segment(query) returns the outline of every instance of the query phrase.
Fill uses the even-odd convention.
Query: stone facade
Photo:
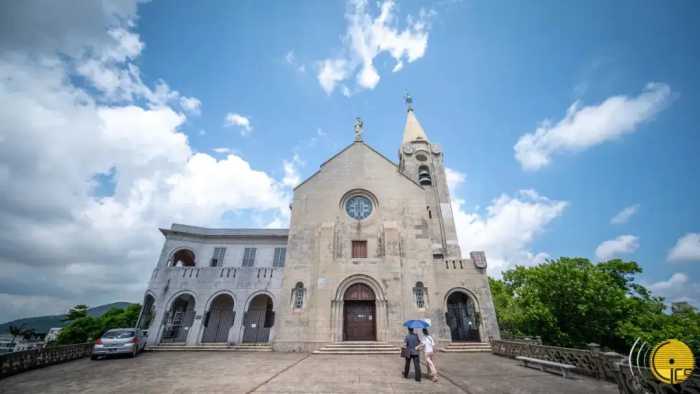
[[[320,170],[294,189],[289,230],[217,230],[178,225],[162,231],[167,239],[147,292],[147,302],[153,301],[153,307],[145,306],[140,325],[149,327],[149,343],[154,344],[167,340],[197,344],[204,339],[231,343],[269,341],[277,351],[311,351],[329,343],[359,338],[391,343],[400,343],[405,333],[402,323],[408,319],[430,319],[433,333],[439,341],[463,340],[482,341],[500,337],[486,273],[486,261],[482,252],[471,253],[469,258],[463,258],[458,244],[441,148],[430,142],[410,107],[397,165],[363,142],[359,133],[353,143],[321,165]],[[186,267],[173,267],[183,247],[197,257],[193,263],[185,252]],[[233,315],[220,309],[231,309],[230,301],[213,304],[215,296],[226,293],[232,300]],[[173,319],[188,326],[185,335],[173,334]],[[212,268],[210,259],[219,256],[214,248],[226,248],[225,256]],[[257,250],[252,266],[246,266],[246,248]],[[270,303],[256,308],[262,298],[253,299],[260,294],[268,295]],[[283,266],[279,266],[280,248],[285,248]]]

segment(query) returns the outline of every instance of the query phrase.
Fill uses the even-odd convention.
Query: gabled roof
[[[394,166],[399,174],[422,189],[424,188],[416,181],[407,176],[399,171],[399,166],[394,162],[389,159],[381,153],[362,141],[355,141],[350,144],[334,155],[325,161],[320,165],[320,169],[313,174],[297,185],[294,189],[295,190],[301,186],[320,173],[321,169],[328,163],[333,160],[352,147],[356,144],[360,144],[368,148],[373,152],[385,160],[393,166]]]

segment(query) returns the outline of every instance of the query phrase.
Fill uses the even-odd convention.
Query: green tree
[[[83,343],[95,340],[101,336],[106,331],[113,328],[129,328],[135,326],[140,310],[140,305],[134,304],[123,309],[113,308],[108,311],[99,317],[90,316],[86,314],[81,316],[80,312],[72,315],[77,317],[61,330],[57,338],[57,344],[64,344]],[[85,305],[79,305],[71,309],[71,311],[78,309],[86,309],[88,308],[77,308]]]
[[[636,338],[641,338],[651,344],[670,338],[676,338],[685,342],[697,352],[700,348],[700,314],[692,310],[673,315],[666,314],[663,299],[652,295],[648,289],[634,282],[635,276],[643,271],[636,262],[616,259],[595,264],[584,258],[562,258],[532,267],[517,267],[503,273],[503,280],[489,279],[499,324],[503,330],[518,335],[540,336],[545,343],[560,346],[581,348],[592,341],[625,354]]]
[[[72,321],[88,316],[87,312],[88,308],[88,306],[83,304],[79,304],[69,310],[65,318],[64,317],[64,321]]]

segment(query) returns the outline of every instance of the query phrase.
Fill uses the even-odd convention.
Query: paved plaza
[[[516,361],[488,353],[470,354],[438,354],[438,367],[443,375],[437,384],[425,379],[420,383],[402,377],[403,360],[397,355],[314,355],[295,353],[176,352],[175,352],[145,353],[134,359],[114,359],[95,361],[83,359],[15,375],[0,382],[0,393],[60,393],[77,392],[100,393],[292,393],[368,393],[372,392],[435,393],[617,393],[615,384],[578,376],[573,379],[564,379],[559,376],[522,367]]]

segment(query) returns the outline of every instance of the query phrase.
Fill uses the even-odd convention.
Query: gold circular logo
[[[684,343],[675,339],[670,339],[656,345],[653,350],[651,356],[650,363],[652,373],[659,381],[670,384],[674,384],[682,382],[689,378],[693,371],[695,362],[693,354],[689,347]]]

